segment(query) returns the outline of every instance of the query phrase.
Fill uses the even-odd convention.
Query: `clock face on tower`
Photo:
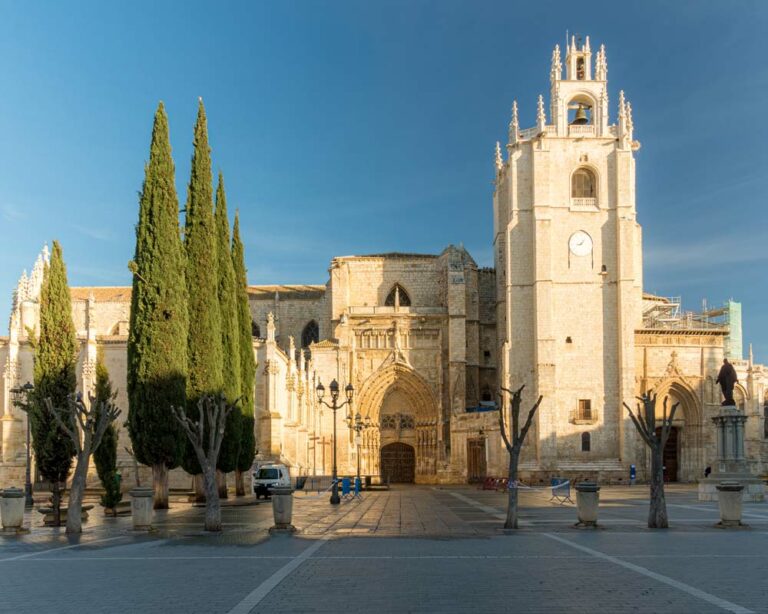
[[[571,253],[576,256],[584,256],[589,255],[592,251],[593,246],[592,237],[584,231],[579,230],[572,234],[568,243]]]

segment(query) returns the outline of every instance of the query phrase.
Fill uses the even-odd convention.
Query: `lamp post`
[[[25,507],[32,508],[34,504],[31,477],[31,439],[30,434],[29,395],[34,389],[34,385],[28,381],[23,386],[14,388],[10,390],[12,397],[13,404],[27,414],[26,427],[26,458],[25,481]]]
[[[364,421],[358,411],[353,419],[351,415],[348,418],[348,425],[355,433],[355,440],[357,455],[357,480],[360,480],[361,476],[361,469],[360,448],[362,441],[362,431],[370,427],[371,423],[370,417],[367,415]]]
[[[323,400],[325,393],[325,389],[321,382],[318,383],[316,390],[318,401],[322,404],[330,408],[333,412],[333,461],[332,484],[332,491],[330,499],[330,504],[340,504],[340,499],[338,489],[337,462],[337,440],[336,413],[339,408],[352,403],[354,391],[353,385],[349,384],[345,387],[345,392],[347,400],[340,404],[338,403],[339,393],[339,383],[334,379],[329,386],[331,398],[331,404]]]

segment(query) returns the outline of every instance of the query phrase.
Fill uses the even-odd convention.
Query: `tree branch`
[[[521,431],[519,440],[521,444],[525,439],[528,432],[532,424],[533,418],[543,399],[543,395],[540,395],[534,406],[530,409],[528,416],[524,425]]]
[[[499,415],[500,433],[507,450],[511,452],[512,448],[506,432],[506,427],[504,417],[504,406],[503,397],[500,393],[498,396],[500,400]]]

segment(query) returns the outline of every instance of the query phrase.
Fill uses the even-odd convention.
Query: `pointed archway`
[[[413,451],[413,482],[434,482],[437,472],[439,417],[439,404],[428,382],[406,363],[393,362],[376,371],[363,383],[356,405],[364,418],[368,417],[375,426],[364,433],[361,454],[361,462],[368,472],[384,476],[384,470],[393,471],[391,466],[385,467],[385,463],[390,463],[389,455],[399,455],[407,467],[405,446]],[[401,446],[390,447],[393,443]]]
[[[668,468],[666,476],[670,481],[692,482],[703,475],[705,463],[703,447],[703,426],[701,402],[692,387],[682,378],[674,377],[661,382],[656,389],[658,395],[657,410],[657,419],[661,420],[663,413],[663,403],[666,398],[670,410],[674,403],[680,403],[673,422],[674,436],[669,438],[668,447],[665,451],[666,464]]]

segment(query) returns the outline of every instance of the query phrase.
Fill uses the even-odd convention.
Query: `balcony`
[[[571,199],[571,203],[573,207],[584,208],[597,208],[598,205],[597,198],[593,197],[584,197],[580,198],[572,197]]]
[[[595,126],[587,124],[575,125],[569,125],[569,136],[595,136]]]
[[[569,421],[571,424],[580,425],[584,425],[595,424],[597,421],[597,412],[589,407],[579,407],[579,408],[571,410]]]

